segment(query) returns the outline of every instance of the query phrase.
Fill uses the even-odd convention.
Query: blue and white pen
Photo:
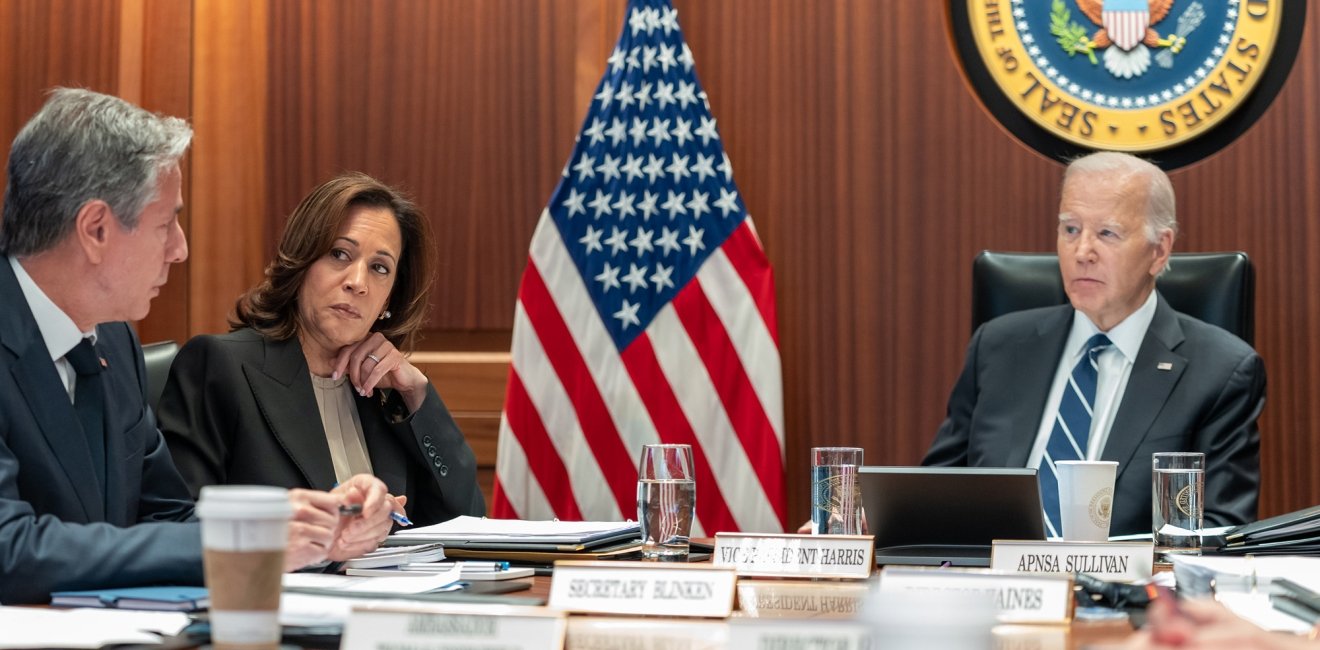
[[[412,526],[413,524],[406,515],[395,511],[391,511],[390,514],[391,519],[400,526]]]

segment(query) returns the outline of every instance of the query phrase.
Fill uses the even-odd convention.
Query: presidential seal
[[[1107,487],[1094,494],[1088,506],[1088,514],[1092,522],[1096,527],[1107,529],[1112,515],[1112,500],[1113,492],[1112,488]]]
[[[1168,150],[1217,132],[1256,97],[1261,86],[1268,86],[1266,106],[1276,93],[1287,73],[1300,41],[1300,30],[1289,27],[1305,13],[1305,3],[1285,0],[951,0],[958,50],[974,87],[995,116],[1021,138],[1018,121],[1030,123],[1033,137],[1048,136],[1080,150],[1103,149],[1141,153]],[[1057,149],[1029,144],[1053,156]]]
[[[1199,510],[1198,504],[1193,503],[1192,495],[1193,485],[1187,485],[1178,492],[1175,498],[1176,506],[1183,515],[1190,518],[1195,516],[1194,510]]]

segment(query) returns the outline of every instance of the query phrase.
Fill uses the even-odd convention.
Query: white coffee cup
[[[210,616],[212,643],[216,649],[239,648],[246,650],[277,647],[281,639],[279,607],[284,557],[292,509],[286,488],[235,485],[202,487],[197,512],[201,522],[206,584],[210,600]]]
[[[1063,540],[1107,542],[1112,516],[1113,492],[1118,462],[1110,461],[1056,461],[1055,466],[1058,478],[1060,511]]]

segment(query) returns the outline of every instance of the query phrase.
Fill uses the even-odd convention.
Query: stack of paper
[[[344,565],[346,569],[368,569],[384,567],[396,567],[404,564],[424,562],[428,563],[443,560],[445,557],[443,544],[437,543],[416,545],[383,547],[347,561]]]
[[[530,568],[510,568],[509,562],[487,561],[466,561],[462,562],[432,562],[410,563],[391,567],[369,568],[346,568],[345,574],[351,576],[372,576],[377,577],[414,576],[426,573],[438,573],[451,570],[456,567],[461,571],[461,580],[466,582],[479,581],[497,581],[531,577],[535,572]]]
[[[560,559],[594,559],[631,553],[639,549],[640,525],[635,522],[580,522],[505,520],[462,516],[436,525],[401,530],[392,534],[387,545],[443,542],[448,557],[461,558],[514,560],[525,562],[548,563]]]
[[[460,570],[455,567],[447,571],[436,573],[419,573],[411,575],[390,577],[367,577],[345,576],[330,574],[292,573],[283,575],[283,591],[327,595],[401,596],[433,593],[460,588]]]

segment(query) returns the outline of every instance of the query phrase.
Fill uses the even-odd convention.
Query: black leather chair
[[[147,377],[147,395],[152,411],[158,410],[158,404],[168,377],[169,370],[179,348],[178,344],[173,341],[165,341],[143,345],[143,351]]]
[[[1169,271],[1157,278],[1157,289],[1175,310],[1223,328],[1250,344],[1254,344],[1254,271],[1247,254],[1240,252],[1219,252],[1215,253],[1176,253],[1172,255]],[[1043,253],[1019,253],[982,251],[973,262],[972,330],[987,320],[1014,311],[1067,303],[1056,254]]]

